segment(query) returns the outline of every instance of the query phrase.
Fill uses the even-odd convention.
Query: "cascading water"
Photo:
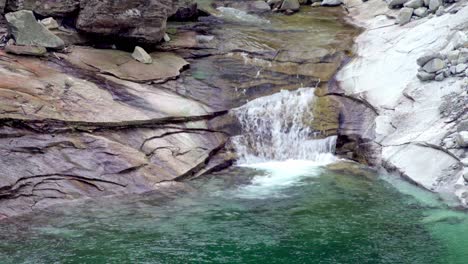
[[[296,91],[282,91],[273,95],[256,99],[239,108],[232,111],[238,119],[242,127],[243,135],[235,138],[233,141],[239,157],[239,164],[250,164],[269,161],[302,160],[308,160],[323,163],[328,163],[335,160],[333,153],[335,149],[336,138],[335,136],[322,139],[315,139],[313,130],[311,129],[310,124],[314,117],[312,110],[313,103],[315,99],[314,88],[302,88]]]

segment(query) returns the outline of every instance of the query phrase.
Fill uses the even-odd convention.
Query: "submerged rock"
[[[134,52],[132,53],[132,57],[136,60],[145,64],[150,64],[154,61],[153,60],[149,54],[142,48],[138,46],[136,46]]]
[[[56,36],[41,24],[37,22],[32,12],[25,10],[14,12],[6,14],[5,17],[8,23],[9,29],[15,40],[17,45],[27,45],[40,46],[48,48],[60,49],[64,47],[65,44],[63,40]]]

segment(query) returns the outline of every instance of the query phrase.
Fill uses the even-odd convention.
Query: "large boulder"
[[[32,12],[27,10],[22,10],[20,11],[14,12],[6,14],[5,17],[7,21],[10,32],[13,36],[15,40],[17,45],[26,45],[39,46],[47,48],[60,49],[64,47],[65,45],[64,41],[57,37],[41,24],[37,21]]]
[[[9,11],[30,10],[42,16],[57,16],[61,17],[66,16],[74,12],[78,11],[80,2],[79,0],[8,0],[6,8]],[[0,0],[0,7],[2,2],[4,0]]]
[[[162,39],[165,33],[167,19],[174,11],[174,4],[172,0],[161,0],[157,1],[143,0],[135,0],[131,1],[119,0],[82,0],[80,4],[80,11],[77,22],[77,28],[84,32],[130,39],[138,42],[149,43],[157,43]]]
[[[170,20],[177,21],[186,21],[195,20],[198,16],[198,7],[197,3],[193,0],[175,0],[173,1],[174,7],[170,15],[171,15]]]

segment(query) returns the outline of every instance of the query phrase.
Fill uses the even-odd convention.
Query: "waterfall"
[[[282,91],[276,94],[256,99],[239,108],[233,110],[234,115],[237,117],[242,127],[243,135],[234,138],[233,142],[240,159],[239,164],[249,164],[269,161],[298,160],[308,160],[327,163],[334,159],[333,153],[335,149],[336,140],[336,136],[329,137],[324,139],[315,139],[316,134],[312,129],[310,125],[313,118],[312,106],[315,99],[314,88],[302,88],[296,91]]]

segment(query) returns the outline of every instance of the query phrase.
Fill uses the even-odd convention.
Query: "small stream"
[[[306,8],[296,16],[268,15],[261,17],[246,14],[233,9],[218,9],[228,24],[219,26],[225,32],[239,36],[224,43],[225,49],[237,45],[251,52],[248,56],[241,52],[208,57],[194,62],[184,78],[217,85],[224,89],[221,94],[240,93],[249,94],[249,88],[265,96],[260,98],[240,97],[248,103],[233,110],[244,132],[233,140],[240,158],[238,164],[232,168],[184,183],[163,183],[159,190],[150,193],[75,202],[25,215],[0,221],[0,264],[30,263],[193,263],[363,263],[462,264],[468,260],[468,215],[463,212],[453,211],[434,194],[424,191],[397,178],[344,161],[334,156],[336,137],[325,137],[311,125],[319,117],[314,109],[317,100],[315,88],[298,88],[314,83],[317,78],[315,63],[337,67],[337,61],[319,61],[329,56],[318,56],[324,49],[331,54],[345,49],[352,31],[335,21],[336,16],[327,17],[317,9]],[[211,89],[199,97],[211,101]],[[240,101],[236,97],[233,103],[227,99],[226,105],[235,106]],[[292,72],[307,67],[300,77]],[[250,58],[257,52],[263,58]],[[311,64],[307,59],[313,60],[323,57]],[[282,54],[272,52],[282,49]]]

